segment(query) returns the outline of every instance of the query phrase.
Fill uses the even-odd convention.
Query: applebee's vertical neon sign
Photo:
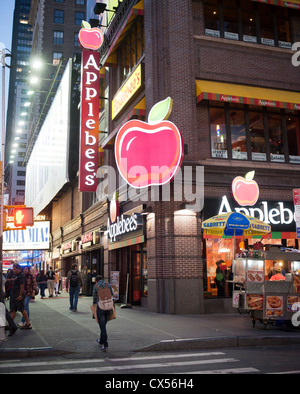
[[[175,124],[167,120],[171,112],[173,101],[169,96],[168,98],[156,104],[151,110],[148,117],[148,123],[137,120],[132,120],[124,124],[118,132],[115,143],[115,157],[118,169],[121,175],[128,184],[134,188],[146,188],[153,185],[163,185],[171,181],[178,171],[183,159],[183,146],[182,135]]]
[[[100,53],[96,51],[101,47],[103,40],[103,34],[101,30],[97,28],[91,28],[89,23],[82,21],[82,28],[79,33],[78,38],[80,45],[83,49],[82,54],[81,79],[81,118],[80,141],[79,176],[79,190],[82,192],[96,192],[97,186],[98,152],[99,130],[99,90],[100,68]]]

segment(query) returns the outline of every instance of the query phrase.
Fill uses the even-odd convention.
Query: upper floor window
[[[76,0],[76,5],[85,5],[85,0]]]
[[[82,22],[85,18],[85,12],[75,12],[75,24],[80,26]]]
[[[210,120],[211,157],[216,158],[239,160],[246,160],[262,162],[274,162],[281,163],[300,164],[300,134],[299,115],[297,111],[238,104],[221,103],[211,101],[209,110]]]
[[[58,45],[63,45],[64,41],[64,32],[62,31],[54,31],[53,34],[53,44]]]
[[[267,4],[261,4],[254,1],[244,0],[213,0],[204,3],[205,31],[205,35],[266,45],[291,49],[292,45],[292,41],[290,27],[289,9],[281,6],[274,6]]]
[[[64,10],[54,10],[54,23],[56,23],[63,24],[64,22]]]

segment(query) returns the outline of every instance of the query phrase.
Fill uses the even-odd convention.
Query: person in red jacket
[[[270,279],[270,281],[275,281],[286,280],[286,279],[281,273],[281,269],[280,267],[276,267],[275,270],[275,275],[273,275]]]

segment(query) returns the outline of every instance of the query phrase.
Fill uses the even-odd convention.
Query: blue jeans
[[[31,300],[31,296],[26,296],[25,300],[24,301],[24,308],[27,313],[28,317],[29,320],[29,304]],[[23,316],[21,320],[23,324],[24,322],[25,324],[25,320]]]
[[[47,286],[47,285],[48,284],[44,283],[39,285],[41,292],[41,297],[45,298],[43,297],[45,297],[45,290]]]
[[[79,285],[75,288],[74,288],[70,286],[69,288],[69,292],[70,308],[72,310],[77,310],[78,298],[80,290],[80,285]]]
[[[103,346],[108,347],[108,340],[106,326],[108,319],[109,318],[111,314],[111,310],[106,311],[102,310],[97,306],[97,316],[98,322],[100,329],[100,344],[105,345]]]

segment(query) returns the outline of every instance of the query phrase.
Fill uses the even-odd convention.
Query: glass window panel
[[[250,132],[251,146],[252,156],[252,160],[262,161],[266,161],[266,149],[265,136],[263,119],[263,115],[262,110],[258,112],[249,112]]]
[[[287,133],[288,147],[290,162],[294,164],[300,164],[300,141],[299,122],[297,117],[289,115],[287,115],[286,118],[286,127]]]
[[[278,42],[279,47],[290,49],[292,48],[289,19],[288,14],[288,10],[284,8],[282,10],[278,7],[276,7],[277,18],[277,22]]]
[[[225,111],[225,107],[221,108],[210,108],[210,129],[211,141],[212,157],[221,158],[228,158],[227,145],[226,130]]]
[[[244,111],[233,109],[230,112],[231,137],[232,141],[232,159],[247,160],[248,156],[247,155],[246,132]]]
[[[271,156],[270,158],[272,162],[285,162],[284,151],[283,138],[283,134],[281,118],[280,114],[268,114],[269,136],[270,152]]]
[[[230,39],[238,40],[239,39],[238,32],[238,18],[236,1],[234,0],[224,0],[223,4],[224,20],[224,37]]]
[[[257,41],[256,25],[255,14],[254,3],[250,1],[246,0],[241,1],[242,15],[243,37],[243,41],[248,42],[256,43]]]
[[[274,36],[273,15],[271,6],[263,4],[260,4],[259,7],[260,22],[261,38],[261,43],[265,45],[275,46]]]
[[[210,3],[204,3],[204,7],[205,27],[205,34],[211,36],[220,37],[220,21],[219,16],[218,3],[216,2],[212,2]]]

